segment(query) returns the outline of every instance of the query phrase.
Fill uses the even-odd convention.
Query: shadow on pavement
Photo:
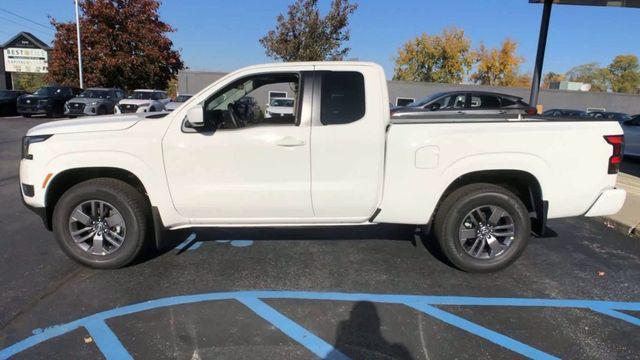
[[[337,329],[335,349],[350,358],[355,359],[412,359],[409,351],[404,345],[397,343],[389,343],[382,335],[380,329],[381,322],[374,303],[366,301],[361,301],[356,303],[350,313],[349,319],[340,322]],[[335,359],[344,358],[336,352],[332,352],[326,357],[329,359]]]

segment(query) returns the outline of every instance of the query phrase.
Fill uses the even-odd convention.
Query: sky
[[[507,37],[519,43],[518,54],[525,58],[520,71],[531,73],[535,59],[542,5],[530,3],[526,0],[464,0],[446,1],[424,0],[391,1],[375,0],[351,0],[360,5],[350,19],[351,39],[347,45],[352,49],[348,58],[379,63],[384,67],[388,77],[392,77],[395,55],[403,43],[423,33],[438,34],[445,28],[453,26],[463,29],[476,48],[481,42],[490,47],[497,46]],[[285,12],[292,0],[248,0],[232,1],[210,0],[163,0],[160,10],[161,19],[178,30],[168,35],[180,51],[187,67],[198,70],[231,71],[247,65],[270,62],[258,40],[275,26],[277,14]],[[577,65],[595,61],[605,66],[618,54],[640,54],[640,9],[628,8],[555,5],[553,9],[543,72],[563,73]],[[73,0],[1,0],[0,5],[0,44],[20,31],[29,31],[48,44],[53,38],[53,31],[39,24],[48,25],[48,17],[69,21],[75,19]],[[321,12],[327,12],[330,0],[319,0]],[[6,10],[38,23],[38,25],[6,12]]]

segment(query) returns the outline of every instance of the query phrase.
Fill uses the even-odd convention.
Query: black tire
[[[153,107],[150,107],[149,112],[155,112],[155,110],[156,112],[155,107],[151,106]]]
[[[506,267],[515,261],[524,251],[531,233],[531,224],[529,214],[526,207],[516,195],[505,188],[490,184],[481,183],[464,186],[451,193],[443,202],[436,213],[433,226],[434,234],[444,254],[452,264],[463,271],[480,273],[497,271]],[[504,251],[493,257],[481,259],[473,256],[465,250],[460,240],[459,230],[468,214],[475,209],[485,206],[496,206],[501,208],[511,217],[514,228],[514,236],[510,239],[511,243]]]
[[[99,107],[97,111],[97,115],[105,115],[107,114],[107,110],[104,106],[100,106],[102,107]]]
[[[117,179],[105,178],[97,178],[77,184],[64,193],[56,205],[53,214],[52,224],[54,233],[58,242],[67,255],[79,262],[92,268],[109,269],[119,268],[132,262],[142,249],[149,230],[149,210],[146,200],[142,194],[126,183]],[[69,229],[69,221],[71,214],[78,205],[88,200],[97,200],[104,201],[114,206],[121,214],[126,227],[126,233],[120,247],[110,254],[102,255],[94,255],[84,250],[74,242]]]

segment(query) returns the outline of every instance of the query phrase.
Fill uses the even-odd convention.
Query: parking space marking
[[[116,335],[103,320],[93,319],[95,320],[88,321],[84,326],[94,340],[100,351],[102,352],[106,359],[120,359],[124,360],[133,359]]]
[[[625,313],[623,313],[619,311],[608,308],[604,308],[592,307],[591,309],[596,312],[616,318],[621,320],[626,321],[637,326],[640,326],[640,319]]]
[[[184,241],[175,247],[175,249],[179,250],[178,253],[179,254],[185,251],[189,251],[196,250],[202,245],[201,241],[196,242],[195,240],[197,236],[195,232],[192,232]]]
[[[543,299],[521,298],[492,298],[449,296],[436,296],[322,292],[290,291],[238,291],[179,296],[157,299],[104,311],[61,325],[49,327],[0,351],[0,358],[5,359],[50,339],[60,336],[82,327],[89,328],[96,326],[96,322],[149,310],[171,306],[219,300],[253,301],[252,304],[265,299],[321,300],[354,302],[361,301],[406,305],[458,327],[483,338],[532,358],[548,358],[552,356],[530,346],[519,342],[460,317],[434,307],[434,305],[534,307],[574,308],[587,309],[640,326],[640,320],[619,311],[640,311],[640,302],[626,302],[586,300]],[[104,342],[100,337],[105,336],[112,342],[119,342],[116,336],[105,324],[105,328],[94,329],[95,343]],[[278,313],[283,317],[277,319],[295,324],[295,322]],[[121,351],[127,351],[120,342]],[[317,346],[317,342],[313,342],[308,346]]]
[[[424,304],[418,302],[414,303],[408,302],[406,305],[440,320],[444,322],[473,334],[525,356],[534,359],[560,359],[556,357],[504,335],[484,327],[460,317],[430,305]]]
[[[329,344],[306,329],[257,298],[248,297],[246,298],[238,298],[238,300],[261,317],[276,327],[288,336],[299,343],[304,346],[313,353],[322,359],[345,360],[349,358]]]

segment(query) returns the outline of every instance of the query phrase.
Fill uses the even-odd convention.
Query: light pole
[[[77,30],[77,45],[78,55],[79,77],[79,82],[80,88],[83,88],[83,79],[82,62],[81,45],[79,15],[78,4],[78,0],[75,0],[75,11]]]

